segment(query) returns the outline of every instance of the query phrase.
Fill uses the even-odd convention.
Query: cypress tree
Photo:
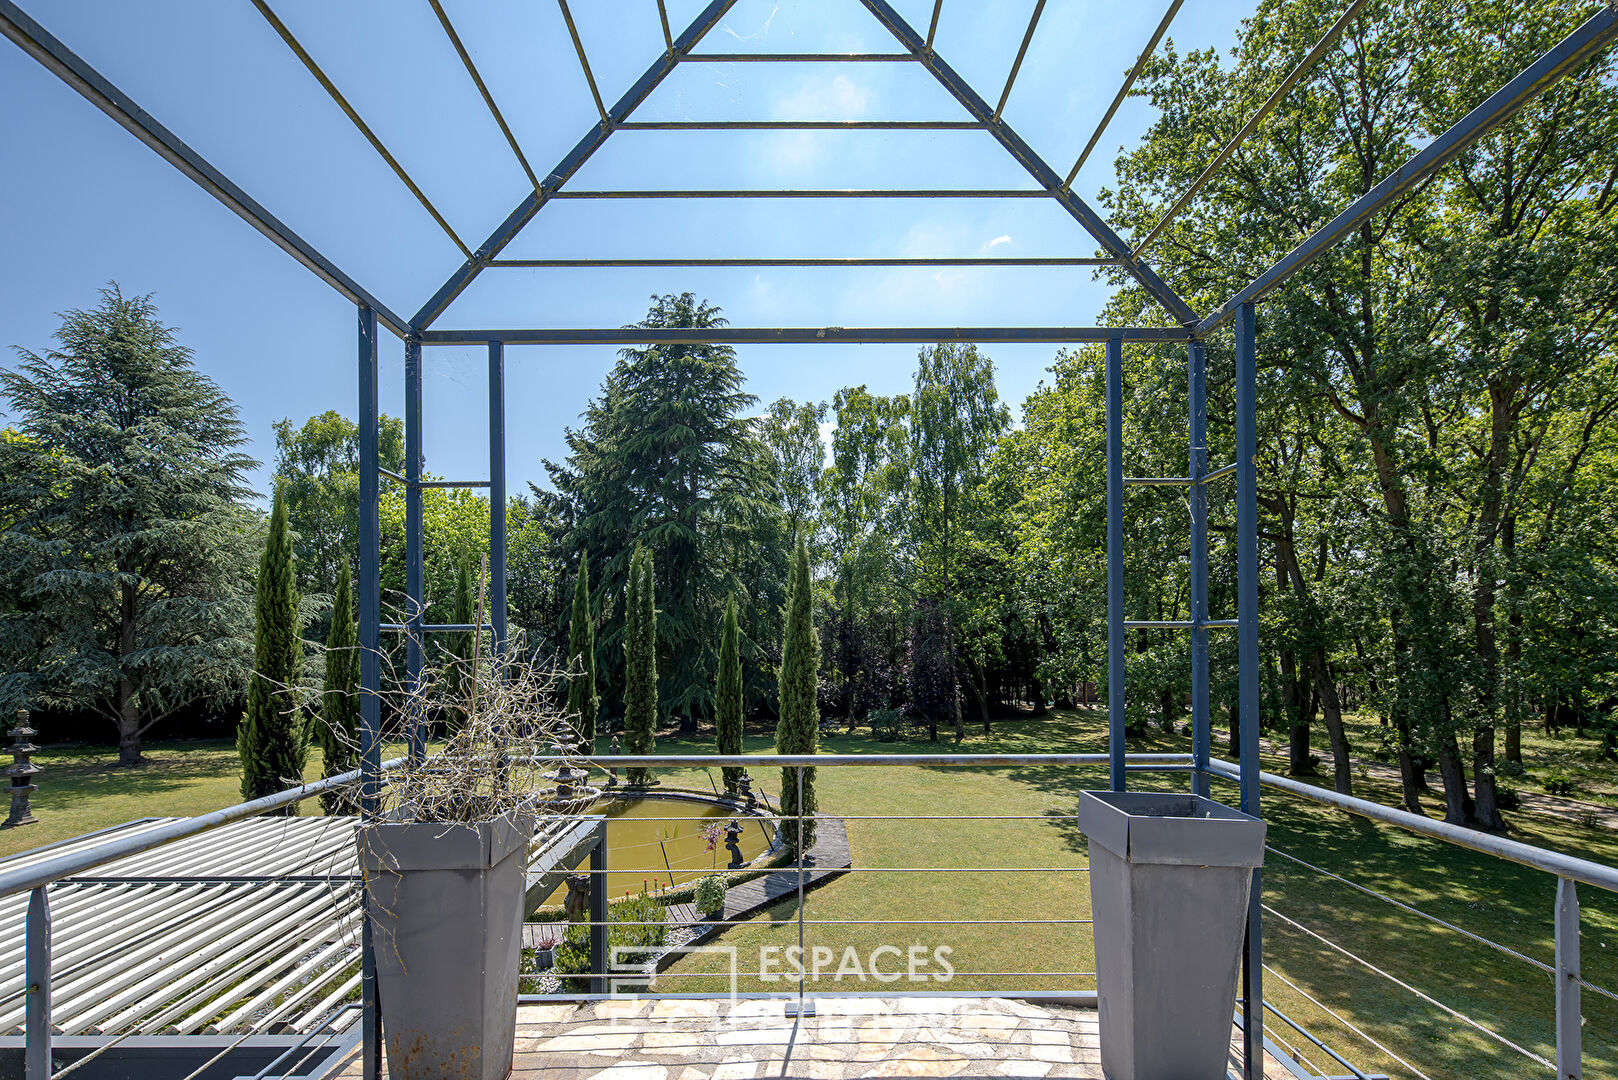
[[[819,645],[812,622],[811,591],[806,548],[800,534],[789,581],[779,682],[779,717],[777,731],[778,754],[817,754],[819,720],[817,694]],[[815,832],[813,816],[817,807],[814,768],[783,768],[781,781],[782,835],[790,850],[801,853],[813,845]],[[799,773],[803,792],[799,802]],[[807,820],[789,820],[802,814]]]
[[[451,692],[451,703],[446,712],[446,725],[451,733],[458,731],[465,721],[471,688],[471,664],[475,639],[473,631],[455,631],[450,633],[447,648],[451,664],[450,688]],[[477,619],[473,594],[471,552],[464,546],[456,564],[456,574],[452,599],[452,622],[463,625],[471,624]]]
[[[273,794],[302,781],[307,744],[296,693],[302,660],[298,620],[299,598],[285,500],[279,485],[276,492],[257,580],[255,610],[254,669],[249,686],[246,710],[238,729],[238,751],[242,767],[241,794],[246,801]],[[295,804],[286,811],[296,814]]]
[[[651,754],[655,748],[655,726],[658,702],[658,692],[655,647],[656,629],[652,559],[650,551],[637,545],[632,558],[626,594],[625,660],[626,674],[624,701],[625,751],[630,754]],[[627,781],[630,786],[646,785],[651,774],[646,768],[628,768]]]
[[[569,631],[568,661],[570,676],[567,710],[586,753],[593,753],[599,702],[595,674],[595,634],[589,599],[588,556],[587,551],[581,556]]]
[[[354,616],[350,573],[346,561],[341,567],[334,599],[331,627],[326,644],[324,681],[317,732],[323,760],[322,776],[328,778],[353,770],[358,764],[359,678],[360,659],[356,624]],[[320,798],[327,815],[354,811],[356,801],[344,791],[327,791]]]
[[[743,682],[739,648],[739,631],[736,599],[732,595],[726,606],[720,644],[715,703],[717,751],[724,756],[743,753]],[[738,790],[743,768],[726,766],[722,770],[726,792],[734,795]]]

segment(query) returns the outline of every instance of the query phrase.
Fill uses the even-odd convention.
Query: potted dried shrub
[[[435,673],[427,682],[457,688],[447,695],[421,690],[408,696],[396,713],[406,726],[449,715],[456,725],[439,751],[391,772],[381,819],[361,826],[357,839],[368,911],[372,919],[383,1038],[390,1078],[412,1080],[450,1076],[502,1080],[512,1069],[528,853],[540,815],[578,814],[593,793],[575,788],[565,805],[558,805],[547,774],[573,764],[557,755],[572,753],[566,717],[555,709],[557,675],[513,664],[484,663],[481,675],[474,659],[470,672]]]

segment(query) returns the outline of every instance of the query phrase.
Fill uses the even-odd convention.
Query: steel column
[[[1580,960],[1580,925],[1579,904],[1575,882],[1567,878],[1558,878],[1554,919],[1556,984],[1555,997],[1556,1023],[1556,1059],[1558,1080],[1582,1080],[1582,1060]]]
[[[504,345],[495,341],[488,344],[490,554],[490,622],[493,627],[492,655],[501,659],[505,657],[507,642],[507,594],[506,471]]]
[[[376,313],[368,307],[358,308],[358,400],[357,415],[359,451],[358,600],[360,660],[360,744],[361,808],[363,820],[375,819],[380,806],[380,690],[379,375]],[[371,919],[367,911],[361,910],[361,976],[363,1080],[376,1080],[381,1074],[381,1039]]]
[[[1240,810],[1254,816],[1260,816],[1259,793],[1261,763],[1259,753],[1258,534],[1256,488],[1256,333],[1254,304],[1242,304],[1236,323],[1235,360],[1235,408],[1236,414],[1238,613],[1240,753]],[[1263,1080],[1262,909],[1261,872],[1254,868],[1242,972],[1242,1005],[1244,1021],[1245,1077],[1249,1080]]]
[[[595,843],[590,852],[590,967],[589,988],[591,993],[609,993],[611,989],[608,977],[610,967],[608,922],[609,916],[607,889],[607,837],[605,823],[597,825]]]
[[[405,398],[406,562],[407,678],[416,721],[409,733],[409,752],[411,759],[418,762],[424,759],[426,747],[425,711],[419,702],[425,670],[424,637],[425,596],[423,554],[422,459],[422,391],[421,346],[417,337],[406,339],[404,364]]]
[[[1192,342],[1188,350],[1189,431],[1189,517],[1190,521],[1189,574],[1191,621],[1191,661],[1193,757],[1192,792],[1204,796],[1209,794],[1210,731],[1208,605],[1208,536],[1206,475],[1208,458],[1206,441],[1206,346],[1200,342]]]
[[[1108,667],[1108,727],[1109,779],[1111,791],[1123,791],[1126,784],[1125,753],[1125,611],[1123,521],[1122,418],[1122,339],[1115,336],[1108,340],[1106,347],[1105,387],[1106,443]]]
[[[52,1071],[51,926],[47,886],[41,885],[31,891],[27,910],[25,932],[25,973],[26,995],[25,1018],[25,1080],[48,1080]]]

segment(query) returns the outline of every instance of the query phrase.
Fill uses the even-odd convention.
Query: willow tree
[[[570,623],[567,662],[569,677],[567,710],[585,753],[591,753],[594,744],[599,703],[595,673],[595,636],[590,604],[588,557],[586,552],[580,559]]]
[[[715,716],[717,749],[720,755],[736,755],[743,753],[743,721],[744,711],[742,667],[739,648],[739,629],[736,600],[733,595],[727,603],[721,635],[715,694]],[[744,769],[736,766],[722,766],[722,773],[727,793],[736,794]]]
[[[806,547],[800,535],[794,558],[789,585],[779,682],[779,715],[776,741],[778,754],[797,755],[818,753],[818,698],[819,644],[812,621],[812,595]],[[790,850],[801,853],[814,844],[816,803],[815,769],[811,767],[783,767],[780,796],[782,838]]]
[[[237,745],[242,769],[241,794],[246,801],[270,795],[301,781],[306,760],[307,741],[297,693],[302,661],[302,644],[299,632],[299,597],[284,493],[277,487],[258,576],[255,606],[254,664],[245,711],[238,728]],[[287,811],[296,814],[295,803]]]
[[[652,555],[649,550],[637,546],[632,556],[625,598],[625,675],[624,708],[625,750],[628,754],[651,754],[655,748],[655,730],[658,705],[658,679],[656,649],[656,619]],[[627,782],[632,786],[648,784],[651,772],[642,766],[627,769]]]

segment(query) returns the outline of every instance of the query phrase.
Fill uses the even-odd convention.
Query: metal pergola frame
[[[1060,175],[1009,126],[1003,114],[1046,2],[1037,0],[1010,70],[993,107],[933,47],[944,0],[935,0],[926,34],[920,33],[885,0],[859,0],[900,47],[892,53],[696,53],[736,0],[711,0],[678,35],[672,32],[663,0],[657,3],[665,49],[614,104],[605,104],[566,0],[557,0],[599,119],[542,179],[536,174],[439,0],[427,1],[532,187],[476,249],[462,239],[265,0],[251,2],[466,258],[409,318],[390,309],[11,1],[0,0],[0,32],[357,306],[361,508],[359,602],[362,660],[362,771],[366,813],[375,813],[380,789],[380,643],[378,330],[384,328],[404,341],[406,474],[387,474],[406,485],[407,622],[385,627],[406,632],[408,678],[422,678],[424,634],[448,628],[423,622],[422,489],[431,486],[487,486],[491,505],[491,630],[497,650],[506,647],[504,349],[507,345],[703,343],[774,344],[992,342],[1103,343],[1106,349],[1109,753],[1111,786],[1125,786],[1124,634],[1134,627],[1187,628],[1192,634],[1193,791],[1208,793],[1210,777],[1229,775],[1210,761],[1208,630],[1234,627],[1239,649],[1240,806],[1259,814],[1259,681],[1256,465],[1255,303],[1556,82],[1585,64],[1618,36],[1618,0],[1605,0],[1584,23],[1215,311],[1200,315],[1144,262],[1145,252],[1278,102],[1326,56],[1367,0],[1350,0],[1341,16],[1139,243],[1127,243],[1070,187],[1184,1],[1173,0],[1071,169]],[[439,329],[434,324],[485,269],[634,267],[1121,266],[1169,314],[1172,325],[1153,327],[962,327],[635,329],[607,328]],[[1103,256],[1043,258],[504,259],[499,254],[549,202],[573,199],[824,199],[867,198],[1050,199],[1092,236]],[[815,190],[583,191],[565,185],[617,130],[981,130],[989,133],[1031,177],[1034,188],[978,190],[850,189]],[[930,73],[964,110],[967,120],[633,122],[631,115],[678,64],[713,63],[916,63]],[[1190,513],[1191,620],[1140,622],[1125,619],[1122,500],[1128,484],[1185,485]],[[422,346],[481,344],[488,350],[489,478],[471,482],[426,481],[422,476]],[[1122,353],[1125,342],[1186,342],[1189,379],[1189,469],[1186,477],[1122,476]],[[1229,475],[1236,480],[1237,618],[1211,620],[1208,605],[1206,485]],[[1236,462],[1209,470],[1206,443],[1206,339],[1234,322]],[[1262,1015],[1262,934],[1259,881],[1255,873],[1241,991],[1244,1016]],[[363,999],[366,1076],[377,1075],[380,1045],[368,920],[364,927]],[[1578,1029],[1558,1030],[1560,1074],[1577,1075]],[[1250,1024],[1244,1037],[1248,1080],[1262,1068],[1262,1025]],[[424,733],[417,731],[410,752],[425,753]]]

